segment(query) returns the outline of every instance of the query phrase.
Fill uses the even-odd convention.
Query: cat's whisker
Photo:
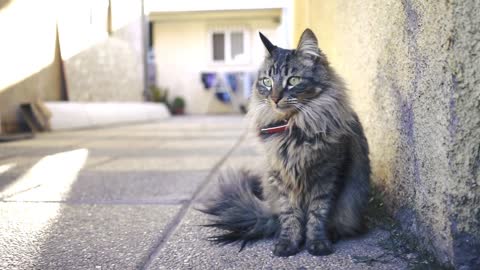
[[[266,108],[269,106],[265,103],[258,103],[257,105],[253,107],[253,111],[251,107],[250,112],[250,114],[256,115],[258,114]]]
[[[298,107],[301,112],[309,119],[306,120],[315,119],[314,115],[313,114],[308,108],[309,107],[302,106],[300,106]]]

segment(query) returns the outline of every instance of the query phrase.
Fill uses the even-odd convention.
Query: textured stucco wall
[[[131,1],[111,0],[112,32],[108,35],[106,17],[109,6],[105,5],[96,7],[101,14],[105,14],[104,23],[100,25],[105,27],[92,32],[88,29],[88,25],[79,29],[83,32],[78,33],[75,28],[77,19],[72,13],[78,12],[73,8],[64,10],[59,23],[61,47],[64,62],[68,98],[72,101],[142,101],[144,93],[143,31],[142,26],[142,8],[140,0]],[[77,46],[78,38],[87,43],[82,46]],[[82,1],[75,1],[72,5],[83,6]]]
[[[0,118],[3,132],[13,132],[18,130],[18,124],[19,120],[18,107],[20,103],[32,102],[37,99],[46,100],[61,100],[60,58],[56,36],[56,21],[52,6],[53,0],[38,1],[20,0],[11,0],[9,1],[0,1]]]
[[[110,37],[64,61],[67,88],[69,100],[74,101],[142,101],[144,88],[144,73],[141,28],[141,20],[134,22],[122,29],[117,31]]]
[[[142,1],[106,0],[85,1],[69,0],[58,1],[54,0],[37,1],[25,0],[5,0],[0,2],[0,116],[3,132],[14,132],[21,128],[22,119],[19,113],[19,104],[36,100],[53,101],[65,99],[66,95],[63,91],[63,82],[68,92],[68,100],[75,101],[143,101],[144,83],[142,11]],[[109,22],[109,2],[111,6]]]
[[[480,182],[479,178],[480,156],[480,15],[480,1],[424,1],[408,0],[396,1],[302,0],[297,2],[295,12],[296,38],[307,25],[317,33],[321,47],[337,70],[345,79],[351,91],[351,99],[365,127],[370,146],[375,183],[384,190],[388,207],[404,228],[416,234],[426,246],[435,253],[438,259],[459,269],[480,269]]]

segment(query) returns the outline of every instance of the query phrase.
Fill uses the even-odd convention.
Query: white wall
[[[170,89],[170,97],[179,95],[186,99],[187,106],[186,112],[196,114],[232,112],[232,106],[225,105],[215,100],[212,91],[205,91],[201,82],[201,72],[254,71],[258,68],[264,56],[265,51],[258,37],[258,31],[261,31],[273,41],[283,39],[285,34],[279,30],[279,23],[267,18],[263,19],[229,20],[212,21],[207,19],[195,20],[163,21],[154,23],[154,49],[157,66],[157,84],[161,87],[166,87]],[[249,63],[242,65],[222,65],[214,64],[209,60],[210,50],[208,39],[209,29],[223,27],[238,27],[238,26],[247,28],[250,42],[248,42],[251,54]]]

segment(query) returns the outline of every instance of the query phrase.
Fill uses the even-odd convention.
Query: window
[[[231,40],[231,58],[235,60],[237,57],[241,57],[244,53],[244,36],[243,32],[233,32],[230,34]]]
[[[244,64],[248,62],[247,42],[246,35],[245,31],[241,30],[224,30],[222,31],[213,31],[210,36],[211,50],[211,60],[215,63],[240,64]]]
[[[216,61],[224,61],[225,59],[225,34],[223,33],[215,33],[212,35],[213,41],[213,60]]]

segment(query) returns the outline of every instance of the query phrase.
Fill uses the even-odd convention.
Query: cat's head
[[[302,106],[317,98],[327,86],[328,81],[328,63],[325,56],[319,49],[317,39],[315,35],[310,29],[306,29],[303,33],[295,50],[284,49],[274,45],[260,32],[260,37],[267,51],[267,56],[259,71],[253,95],[254,100],[260,105],[269,107],[278,114],[283,115],[291,115],[301,110]]]

